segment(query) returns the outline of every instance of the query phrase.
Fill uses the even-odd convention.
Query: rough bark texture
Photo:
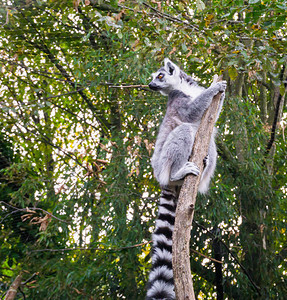
[[[179,197],[176,211],[176,215],[173,236],[173,257],[172,259],[175,284],[176,298],[178,300],[195,300],[190,265],[190,252],[189,250],[190,234],[194,212],[197,192],[200,179],[200,176],[189,175],[185,178]],[[205,113],[203,117],[195,139],[193,150],[190,160],[200,168],[201,174],[203,169],[203,158],[207,155],[209,143],[215,123],[221,95],[223,93],[218,93],[213,99],[212,103]]]
[[[22,279],[22,275],[20,274],[19,274],[11,285],[6,295],[5,300],[12,300],[16,297],[17,293],[17,291],[18,289],[21,284]]]

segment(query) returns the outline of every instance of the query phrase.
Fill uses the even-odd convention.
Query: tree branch
[[[35,26],[34,23],[27,19],[26,17],[20,9],[20,12],[24,19],[32,26],[42,39],[42,44],[29,40],[25,35],[21,35],[21,38],[34,47],[42,52],[47,56],[50,61],[56,68],[60,73],[66,80],[69,85],[75,90],[77,89],[77,86],[73,78],[60,63],[59,60],[52,52],[45,43],[45,39],[41,37],[41,34]],[[96,110],[94,105],[89,97],[85,94],[83,90],[79,90],[78,93],[82,98],[88,106],[89,108],[92,112],[98,123],[102,125],[103,130],[107,133],[108,133],[109,124],[106,120],[97,114],[96,115]]]
[[[113,6],[110,5],[103,2],[104,3],[98,2],[100,1],[91,0],[90,3],[91,6],[99,10],[104,11],[115,13],[118,13],[119,11],[118,9]]]
[[[17,291],[21,284],[22,278],[22,276],[21,271],[20,273],[13,282],[10,287],[6,295],[5,300],[11,300],[15,299],[16,295],[17,295]]]
[[[190,249],[191,251],[205,258],[209,259],[209,260],[214,262],[217,263],[222,264],[224,263],[220,260],[215,259],[201,253],[193,249]]]
[[[78,251],[76,250],[83,251],[88,251],[92,250],[112,252],[114,251],[115,252],[133,248],[140,247],[150,243],[153,241],[146,241],[148,242],[144,242],[137,244],[134,245],[117,248],[113,248],[105,249],[107,248],[90,247],[84,248],[86,247],[65,248],[61,249],[42,249],[32,250],[29,252],[55,252],[74,251]]]
[[[237,257],[224,241],[202,225],[197,222],[193,220],[193,223],[200,228],[204,230],[214,238],[217,238],[220,243],[224,246],[227,251],[233,258],[240,267],[245,275],[247,276],[250,282],[255,289],[258,293],[260,296],[260,289],[255,283],[248,272],[245,268],[241,263]]]
[[[176,212],[175,222],[173,236],[173,254],[172,261],[176,295],[178,300],[195,300],[190,265],[190,255],[189,251],[190,233],[193,218],[197,192],[200,179],[200,176],[194,176],[190,175],[185,178],[179,197]],[[203,161],[208,151],[209,142],[212,134],[216,119],[217,112],[219,107],[220,99],[222,93],[218,93],[213,99],[211,104],[203,116],[200,126],[197,132],[196,136],[190,161],[194,162],[200,169],[201,174],[203,170]]]
[[[123,84],[119,85],[115,85],[111,83],[104,83],[100,85],[106,85],[110,88],[122,88],[120,89],[127,88],[139,88],[144,89],[148,88],[148,85],[144,85],[140,84],[134,85]],[[147,89],[147,90],[151,91],[148,89]]]
[[[202,264],[198,259],[197,261],[193,260],[191,262],[191,271],[199,276],[209,283],[209,284],[214,285],[216,284],[214,276],[214,271],[211,269],[209,269],[202,265]],[[231,284],[232,279],[230,278],[225,277],[224,284],[223,282],[224,288],[224,290],[226,294],[229,298],[227,299],[240,299],[240,294],[241,296],[242,291],[240,291],[240,287]]]
[[[222,264],[216,262],[215,265],[215,280],[216,286],[217,300],[223,300],[224,298],[223,279],[223,275]],[[222,260],[222,250],[219,238],[220,230],[216,224],[213,230],[216,234],[216,236],[213,240],[212,243],[212,247],[214,258],[220,261]]]
[[[81,91],[87,89],[85,88],[79,88],[73,91],[71,91],[57,95],[50,96],[42,98],[42,100],[46,100],[50,99],[55,98],[66,96],[77,93]]]
[[[199,30],[198,26],[194,25],[191,25],[190,22],[186,22],[175,17],[162,12],[161,12],[150,5],[148,3],[144,2],[142,4],[147,7],[149,8],[157,15],[161,18],[163,18],[173,22],[181,24],[188,28],[198,31]]]
[[[39,273],[40,272],[36,272],[32,274],[26,281],[21,284],[22,286],[27,284],[28,283],[33,279],[35,278],[33,277],[36,277]]]
[[[274,117],[271,133],[270,139],[267,145],[266,150],[266,154],[268,155],[275,141],[275,137],[277,126],[279,120],[280,114],[280,109],[282,106],[282,102],[284,102],[284,99],[285,93],[287,86],[287,80],[284,81],[284,77],[286,76],[285,71],[285,65],[283,65],[280,76],[280,81],[283,82],[284,82],[285,91],[284,91],[284,95],[281,95],[279,86],[278,88],[277,95],[277,99]]]
[[[51,213],[41,208],[33,207],[22,208],[18,208],[7,203],[3,201],[0,201],[0,203],[5,205],[13,209],[15,211],[11,212],[14,213],[19,211],[24,212],[35,211],[41,211],[45,213],[51,217],[59,221],[70,224],[70,221],[63,220],[55,216]],[[6,216],[1,220],[1,224],[2,223],[7,216]],[[12,213],[8,214],[9,215]]]

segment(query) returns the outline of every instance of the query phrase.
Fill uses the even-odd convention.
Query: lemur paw
[[[185,165],[186,171],[186,175],[191,174],[198,176],[200,174],[200,170],[198,166],[195,163],[191,162],[187,162]]]
[[[217,82],[215,86],[217,86],[219,92],[224,92],[227,86],[227,81],[220,81],[222,82]]]
[[[221,82],[212,83],[210,87],[213,91],[215,94],[219,92],[224,92],[226,88],[227,84],[227,82],[225,81],[219,81]]]

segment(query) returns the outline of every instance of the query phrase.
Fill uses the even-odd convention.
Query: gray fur
[[[162,188],[162,192],[159,202],[158,217],[155,224],[155,230],[153,234],[152,268],[149,277],[146,300],[175,300],[175,296],[172,263],[172,237],[175,219],[175,214],[178,194],[179,190],[178,187],[182,184],[184,177],[188,174],[200,175],[199,169],[195,164],[188,161],[191,154],[195,136],[203,114],[210,104],[214,96],[220,91],[224,92],[226,86],[226,82],[214,83],[207,89],[202,88],[190,77],[169,60],[165,59],[163,67],[153,74],[153,80],[149,85],[151,89],[158,91],[168,96],[167,108],[165,116],[160,127],[155,146],[155,150],[152,159],[152,165],[156,179],[158,180]],[[205,167],[202,174],[198,192],[206,193],[216,165],[216,147],[214,139],[216,130],[215,128],[210,143],[208,153],[204,161]],[[221,109],[224,97],[224,93],[221,99],[220,109]]]
[[[189,174],[199,175],[199,170],[197,166],[187,161],[191,154],[195,136],[203,114],[210,104],[214,96],[219,92],[225,92],[226,85],[226,81],[218,82],[213,82],[211,86],[206,89],[200,86],[190,77],[169,60],[165,58],[165,66],[161,68],[153,75],[153,79],[149,85],[150,88],[168,96],[168,100],[166,113],[159,130],[155,146],[155,150],[151,161],[155,176],[162,187],[173,185],[181,185],[185,176]],[[215,170],[217,153],[215,142],[215,138],[216,128],[214,130],[210,143],[205,167],[201,177],[199,188],[199,192],[204,193],[208,191],[210,181]],[[224,97],[223,93],[218,116],[222,107]]]

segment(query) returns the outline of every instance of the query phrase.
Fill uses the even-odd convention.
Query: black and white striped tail
[[[160,197],[158,209],[158,216],[155,225],[155,231],[153,234],[152,266],[149,276],[149,280],[147,290],[147,295],[146,300],[174,300],[175,296],[172,263],[172,235],[174,226],[177,195],[176,191],[168,188],[169,189],[163,189]]]

